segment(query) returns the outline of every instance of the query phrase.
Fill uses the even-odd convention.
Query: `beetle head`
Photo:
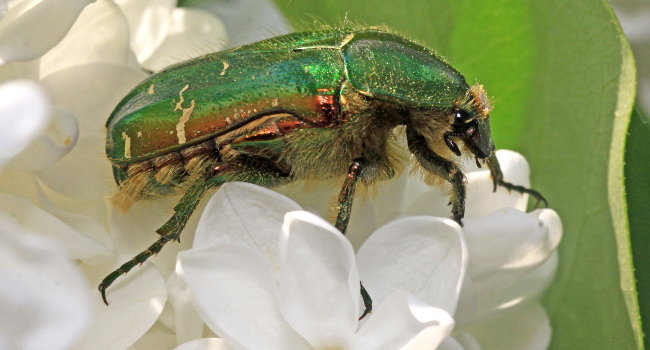
[[[453,112],[453,121],[451,127],[451,131],[446,132],[443,136],[445,143],[450,150],[460,157],[461,152],[457,145],[451,137],[459,138],[464,144],[474,155],[478,159],[484,159],[489,157],[494,149],[492,140],[489,120],[490,104],[482,85],[476,84],[469,88],[467,93],[462,103],[458,103]]]

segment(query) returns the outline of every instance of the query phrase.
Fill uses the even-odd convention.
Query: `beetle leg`
[[[104,303],[108,305],[105,291],[120,276],[127,273],[136,266],[141,264],[160,251],[166,243],[173,240],[180,241],[180,235],[194,210],[202,197],[210,188],[217,187],[227,182],[240,181],[253,183],[268,187],[280,184],[286,180],[286,175],[270,167],[265,167],[263,163],[256,166],[236,163],[223,163],[208,170],[205,175],[193,184],[174,208],[174,214],[167,222],[156,231],[161,237],[153,244],[104,278],[98,287]]]
[[[437,154],[428,148],[426,139],[421,135],[412,127],[407,127],[407,136],[408,148],[425,170],[429,171],[443,178],[451,183],[452,187],[452,194],[450,200],[452,207],[452,218],[462,226],[461,220],[464,216],[466,191],[465,188],[465,176],[457,165]]]
[[[109,305],[105,293],[108,287],[120,276],[127,273],[136,266],[142,264],[153,255],[157,254],[163,247],[168,242],[172,240],[178,240],[181,232],[191,213],[194,210],[200,199],[210,186],[206,181],[199,181],[190,187],[181,200],[174,208],[175,212],[171,219],[166,222],[158,231],[162,235],[159,239],[146,249],[105,277],[98,287],[105,305]]]
[[[360,283],[360,291],[364,305],[364,310],[362,314],[358,319],[361,320],[367,316],[368,314],[372,312],[372,299],[371,297],[361,282]]]
[[[352,162],[338,198],[338,213],[335,226],[341,233],[345,235],[349,221],[352,207],[354,194],[358,177],[363,165],[360,159]]]
[[[338,198],[338,213],[335,226],[344,236],[349,222],[356,184],[360,173],[363,167],[363,163],[361,159],[357,159],[350,165],[348,173]],[[372,312],[372,299],[362,283],[360,283],[360,291],[364,305],[364,311],[358,320],[362,319]]]
[[[533,196],[536,200],[535,208],[539,205],[540,201],[543,202],[545,207],[548,207],[548,202],[538,191],[518,185],[513,184],[509,182],[504,181],[503,174],[498,161],[494,152],[492,152],[492,155],[488,158],[487,163],[490,170],[493,181],[493,192],[495,192],[498,186],[504,187],[510,191],[512,190],[516,191],[520,193],[526,193]]]

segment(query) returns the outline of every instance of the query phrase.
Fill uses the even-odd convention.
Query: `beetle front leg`
[[[412,128],[408,126],[407,131],[407,136],[408,148],[422,166],[427,170],[443,178],[451,183],[452,187],[452,194],[450,200],[452,207],[452,218],[462,226],[461,220],[464,217],[466,192],[465,187],[465,177],[459,167],[452,162],[442,157],[429,149],[425,138]]]
[[[535,207],[537,207],[540,201],[543,202],[545,207],[548,207],[548,202],[538,191],[518,185],[513,184],[509,182],[504,181],[503,177],[504,177],[495,153],[496,152],[492,152],[491,156],[487,159],[487,163],[493,180],[493,192],[496,192],[497,186],[501,186],[504,187],[510,191],[512,190],[516,191],[520,193],[526,193],[532,196],[536,199]]]

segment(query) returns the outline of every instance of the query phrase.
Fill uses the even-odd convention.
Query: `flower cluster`
[[[462,228],[450,219],[428,216],[405,216],[421,207],[427,210],[440,206],[443,196],[423,187],[400,199],[392,194],[410,192],[405,186],[424,186],[421,182],[407,176],[386,184],[371,202],[360,204],[367,211],[352,218],[370,230],[380,225],[362,244],[356,253],[347,239],[324,219],[305,211],[295,201],[267,189],[244,183],[227,184],[209,201],[198,224],[192,249],[179,253],[177,271],[181,281],[179,289],[190,288],[179,300],[171,296],[176,309],[190,312],[193,301],[201,319],[233,349],[267,348],[273,349],[545,349],[549,344],[551,331],[548,319],[538,299],[551,282],[557,266],[557,248],[563,230],[557,214],[548,208],[525,214],[526,197],[500,189],[494,194],[488,170],[468,172],[471,206]],[[527,184],[528,168],[524,158],[513,152],[499,150],[498,155],[506,175]],[[375,311],[363,321],[356,320],[364,308],[359,295],[360,281],[374,300]]]
[[[501,189],[493,194],[488,172],[466,166],[469,182],[467,215],[462,228],[449,219],[444,195],[405,175],[380,187],[373,198],[365,201],[357,200],[349,230],[349,241],[315,213],[326,213],[332,193],[319,193],[324,188],[336,189],[337,185],[325,185],[305,194],[298,186],[281,189],[301,204],[269,190],[246,184],[228,184],[207,203],[200,220],[189,223],[180,246],[169,244],[160,256],[120,279],[108,290],[109,308],[103,304],[94,286],[108,273],[156,240],[153,231],[165,221],[178,196],[134,205],[126,214],[113,209],[106,199],[115,188],[109,162],[105,160],[103,124],[114,106],[135,84],[166,65],[222,48],[229,40],[233,46],[287,30],[270,3],[259,0],[244,0],[228,5],[214,3],[213,10],[223,14],[223,22],[207,11],[176,7],[177,0],[0,0],[0,268],[0,348],[47,349],[226,349],[230,348],[301,349],[544,349],[550,340],[550,325],[539,299],[555,273],[561,228],[558,216],[548,209],[525,213],[527,197]],[[501,151],[498,155],[507,179],[528,186],[528,165],[519,154]],[[372,314],[358,321],[363,305],[358,291],[362,282],[376,305]]]
[[[142,337],[159,318],[167,297],[165,278],[152,264],[147,264],[111,293],[111,307],[105,307],[97,297],[96,284],[103,276],[140,249],[158,223],[146,224],[157,212],[143,215],[140,223],[133,216],[116,213],[105,199],[115,188],[110,165],[105,159],[103,126],[114,105],[136,84],[148,75],[144,69],[155,70],[174,61],[221,49],[227,40],[222,22],[210,13],[195,9],[176,8],[176,0],[46,0],[2,0],[0,5],[0,170],[0,245],[4,248],[1,259],[0,294],[0,348],[23,349],[49,349],[78,348],[124,349],[148,341]],[[143,237],[134,243],[129,237]]]

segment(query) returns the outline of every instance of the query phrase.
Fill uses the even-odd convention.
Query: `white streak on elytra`
[[[122,132],[122,137],[124,141],[124,157],[128,159],[131,158],[131,141],[130,137],[125,133],[127,132]]]
[[[189,120],[190,116],[193,111],[195,107],[195,100],[192,100],[188,108],[183,108],[183,113],[176,126],[176,131],[179,144],[183,144],[186,142],[185,129],[185,125]]]
[[[179,96],[180,100],[177,102],[175,107],[173,111],[183,110],[182,104],[184,101],[183,93],[189,88],[189,85],[185,85],[179,92]]]
[[[223,68],[221,72],[220,73],[221,76],[225,75],[226,71],[229,67],[229,63],[226,61],[222,61],[223,65]]]
[[[189,85],[185,85],[179,92],[179,96],[180,100],[176,105],[174,111],[182,110],[182,114],[176,126],[176,132],[178,140],[178,144],[184,144],[186,141],[185,129],[185,125],[188,121],[195,107],[195,100],[192,100],[189,107],[185,108],[181,105],[184,101],[183,93],[189,88]]]

